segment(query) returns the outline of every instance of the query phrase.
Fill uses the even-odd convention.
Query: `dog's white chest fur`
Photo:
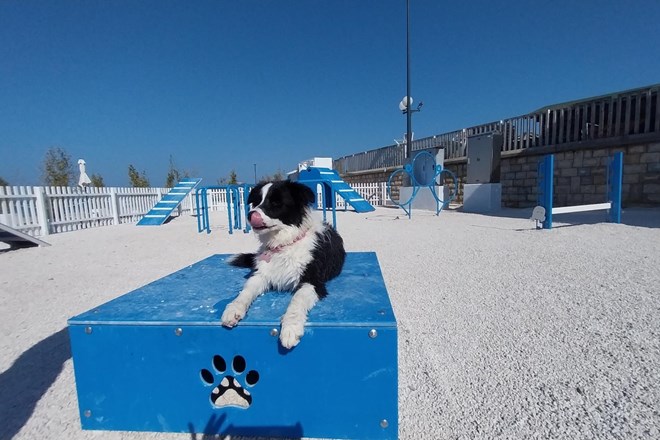
[[[314,231],[309,231],[306,236],[298,241],[275,252],[270,251],[264,247],[261,253],[257,258],[257,263],[256,268],[271,284],[270,288],[274,290],[283,291],[290,291],[299,283],[305,269],[312,259],[312,249],[314,245],[314,241],[313,237]]]

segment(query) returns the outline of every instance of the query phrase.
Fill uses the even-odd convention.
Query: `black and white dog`
[[[325,283],[340,274],[345,258],[345,252],[342,239],[334,229],[313,216],[309,204],[316,201],[315,193],[308,187],[299,183],[288,181],[259,183],[252,189],[248,198],[250,208],[248,219],[261,244],[257,253],[235,255],[230,261],[233,266],[253,269],[240,294],[225,308],[221,318],[223,326],[234,327],[243,318],[254,299],[268,290],[293,291],[293,296],[281,321],[280,342],[284,348],[291,348],[298,344],[303,335],[308,313],[318,301],[327,295]]]

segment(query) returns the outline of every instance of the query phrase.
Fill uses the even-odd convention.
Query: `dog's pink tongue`
[[[266,226],[264,221],[260,214],[256,211],[253,211],[250,216],[249,221],[250,225],[254,228],[259,228],[264,227]]]

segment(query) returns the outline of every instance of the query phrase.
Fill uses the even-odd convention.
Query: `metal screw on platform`
[[[87,418],[91,417],[92,414],[90,409],[84,411],[84,416]]]
[[[182,328],[176,328],[175,331],[175,335],[177,336],[181,336],[183,332]]]
[[[384,429],[388,427],[389,425],[388,421],[385,419],[384,419],[380,421],[380,426]]]
[[[84,330],[86,334],[91,334],[92,332],[92,327],[89,326],[84,329],[86,330]]]
[[[270,335],[274,337],[277,337],[279,333],[279,332],[277,328],[274,328],[270,330]]]
[[[370,338],[374,339],[375,338],[378,336],[378,333],[376,329],[371,329],[368,334]]]

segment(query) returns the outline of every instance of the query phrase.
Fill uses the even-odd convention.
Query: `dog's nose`
[[[250,211],[248,215],[248,221],[252,227],[258,228],[260,227],[264,227],[265,223],[261,215],[256,211]]]

